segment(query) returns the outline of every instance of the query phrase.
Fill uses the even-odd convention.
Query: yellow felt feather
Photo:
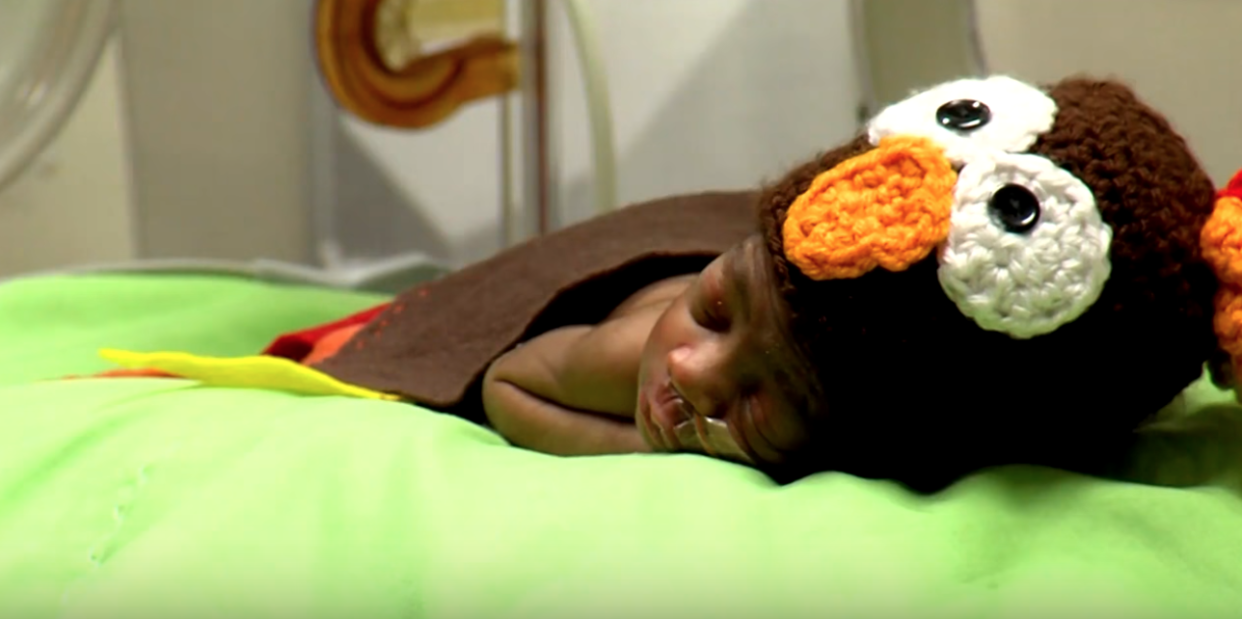
[[[345,383],[325,373],[285,358],[265,355],[238,357],[210,357],[181,352],[138,352],[104,348],[99,353],[102,358],[127,368],[152,368],[209,385],[231,387],[281,390],[310,395],[337,395],[369,399],[398,400],[396,396]]]

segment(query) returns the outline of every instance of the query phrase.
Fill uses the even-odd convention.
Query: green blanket
[[[1007,618],[1242,617],[1242,500],[1215,489],[1173,490],[1104,482],[1049,470],[1013,467],[973,476],[936,497],[915,497],[890,484],[825,473],[781,489],[746,468],[695,456],[638,456],[561,459],[511,448],[488,430],[406,404],[199,387],[187,381],[151,379],[44,381],[40,379],[107,368],[93,356],[96,348],[177,349],[224,355],[252,353],[278,332],[318,323],[377,302],[375,297],[220,278],[167,276],[37,278],[0,287],[0,617],[325,617],[532,617]],[[1200,398],[1223,397],[1200,385]]]

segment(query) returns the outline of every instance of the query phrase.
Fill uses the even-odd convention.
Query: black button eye
[[[1007,184],[994,193],[989,201],[989,212],[994,220],[1009,232],[1014,233],[1024,233],[1035,227],[1039,220],[1041,213],[1040,202],[1033,192],[1024,186],[1013,184]]]
[[[962,131],[974,131],[988,124],[992,117],[991,109],[985,104],[977,100],[959,99],[942,105],[937,111],[937,120],[941,126],[951,130]]]

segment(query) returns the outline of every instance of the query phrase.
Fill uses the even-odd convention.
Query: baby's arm
[[[658,303],[643,306],[595,325],[572,326],[555,329],[532,339],[496,360],[485,375],[482,391],[484,409],[492,426],[511,443],[533,450],[559,455],[649,452],[632,420],[638,385],[638,370],[643,346],[666,304]]]

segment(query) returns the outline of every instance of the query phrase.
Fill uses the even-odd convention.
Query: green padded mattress
[[[208,276],[119,275],[40,278],[0,286],[0,617],[155,617],[664,618],[1071,618],[1242,617],[1242,500],[1218,489],[1172,490],[1101,481],[1046,469],[1012,467],[980,473],[933,497],[916,497],[891,484],[826,473],[783,488],[742,467],[691,455],[559,458],[513,449],[487,430],[441,414],[398,403],[207,387],[169,379],[46,380],[108,368],[94,353],[100,347],[185,350],[212,355],[253,354],[277,333],[318,323],[379,302],[379,297]],[[1199,384],[1195,401],[1227,397]]]

